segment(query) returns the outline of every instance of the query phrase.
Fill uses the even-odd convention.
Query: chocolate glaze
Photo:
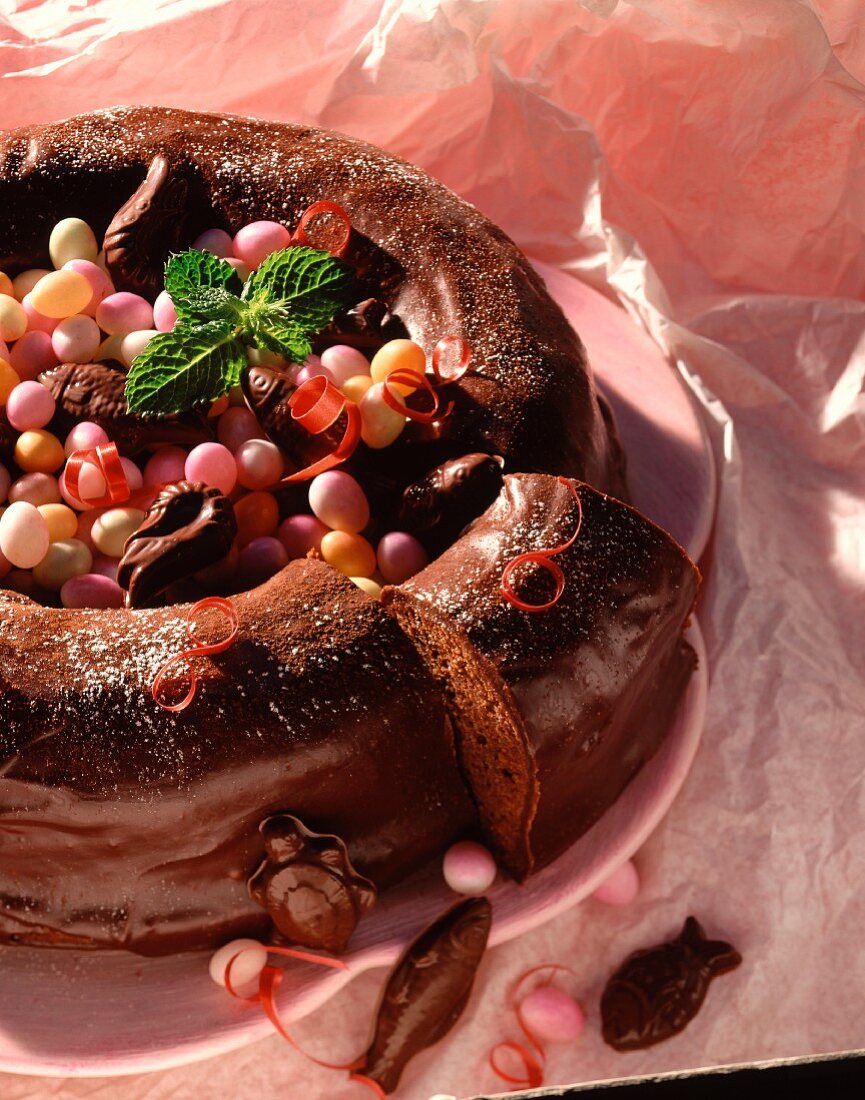
[[[164,661],[189,647],[184,605],[149,610],[85,611],[47,609],[0,590],[0,836],[0,940],[123,947],[149,955],[220,944],[237,935],[267,936],[271,918],[248,894],[247,881],[267,855],[259,824],[276,813],[292,813],[313,830],[342,837],[353,866],[382,889],[418,868],[471,826],[474,817],[455,766],[450,725],[438,692],[406,638],[383,608],[321,561],[294,561],[267,583],[232,599],[239,617],[239,637],[227,651],[212,658],[197,658],[198,693],[190,708],[174,715],[153,703],[149,687]],[[207,641],[223,635],[224,626],[203,616],[196,629]],[[187,669],[177,664],[177,695],[185,694]]]
[[[356,872],[352,865],[344,842],[338,837],[314,833],[291,815],[281,814],[267,819],[259,826],[268,855],[248,882],[249,895],[267,911],[279,933],[290,943],[338,953],[344,951],[358,922],[375,905],[376,891],[374,884]]]
[[[400,526],[421,536],[427,548],[436,554],[453,543],[463,528],[485,511],[498,495],[503,481],[502,461],[496,457],[475,453],[450,460],[431,470],[420,480],[409,485],[404,491],[398,518]]]
[[[656,750],[668,729],[696,658],[680,635],[692,608],[698,581],[697,569],[673,539],[631,508],[578,483],[583,519],[580,535],[572,547],[555,558],[567,577],[564,595],[550,611],[531,613],[519,610],[501,596],[501,577],[505,564],[520,553],[557,547],[573,534],[580,514],[568,487],[549,475],[507,475],[497,500],[449,550],[401,587],[384,589],[383,599],[421,649],[430,668],[450,697],[458,736],[458,752],[486,828],[503,866],[521,878],[559,853],[597,819]],[[548,597],[545,574],[528,570],[516,582],[534,590],[531,603]]]
[[[684,1029],[701,1008],[712,979],[739,967],[742,956],[728,942],[707,940],[697,919],[689,915],[679,936],[670,942],[636,952],[629,956],[608,981],[601,999],[603,1037],[608,1044],[621,1051],[642,1049],[670,1038]]]
[[[237,533],[237,524],[232,503],[218,489],[199,483],[183,481],[166,486],[153,501],[141,525],[127,540],[117,571],[117,581],[127,592],[127,606],[133,608],[148,607],[173,583],[184,580],[194,573],[223,559],[228,554]]]
[[[359,1072],[378,1083],[387,1094],[394,1090],[408,1061],[422,1050],[436,1043],[450,1031],[466,1007],[479,963],[485,950],[492,919],[492,909],[486,897],[463,900],[438,918],[414,940],[389,975],[377,1013],[374,1036]]]

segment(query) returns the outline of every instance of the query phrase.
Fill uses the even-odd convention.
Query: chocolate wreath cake
[[[15,280],[5,293],[14,380],[0,424],[0,457],[10,473],[9,504],[0,524],[0,706],[0,940],[17,943],[123,948],[149,955],[212,946],[243,934],[341,950],[383,890],[464,837],[485,837],[503,870],[521,879],[576,839],[608,808],[667,733],[695,659],[681,636],[696,594],[697,571],[672,539],[624,503],[624,462],[608,410],[595,390],[581,344],[517,247],[475,209],[413,167],[359,141],[302,127],[155,108],[122,108],[7,133],[0,144],[0,268]],[[58,264],[45,246],[67,219],[84,219],[104,246],[107,287],[80,256]],[[340,243],[316,250],[301,230],[312,208],[351,223]],[[203,359],[225,371],[186,405],[166,403],[190,386],[189,363]],[[459,372],[439,371],[436,356],[443,336],[471,350]],[[90,278],[94,295],[73,303],[81,281],[46,276],[49,265]],[[231,234],[238,254],[222,261],[207,247]],[[352,355],[373,357],[360,374],[338,373]],[[96,328],[103,342],[88,355],[74,342]],[[116,319],[135,310],[161,332]],[[258,427],[239,442],[235,429],[244,416]],[[173,317],[153,320],[167,292]],[[75,536],[56,536],[75,509]],[[218,604],[232,631],[205,615]],[[274,457],[283,476],[261,474]],[[267,232],[278,242],[253,255]],[[422,364],[433,347],[434,378]]]

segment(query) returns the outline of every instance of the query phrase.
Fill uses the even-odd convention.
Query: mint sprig
[[[345,300],[350,280],[347,267],[329,253],[304,246],[294,246],[269,255],[244,286],[231,265],[208,252],[191,249],[168,259],[164,282],[179,317],[174,331],[157,335],[133,361],[126,381],[125,392],[129,411],[143,415],[162,416],[179,413],[213,401],[239,382],[247,363],[247,346],[271,350],[294,362],[303,362],[311,352],[311,336],[326,327]]]

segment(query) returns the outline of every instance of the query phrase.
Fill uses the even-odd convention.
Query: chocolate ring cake
[[[100,610],[49,606],[0,586],[0,940],[16,943],[126,949],[148,955],[215,946],[236,936],[274,937],[340,951],[382,891],[466,836],[486,839],[503,870],[520,880],[556,856],[598,819],[664,739],[695,662],[682,636],[698,586],[698,571],[672,539],[625,503],[623,458],[607,408],[595,390],[583,347],[529,264],[499,228],[420,170],[355,139],[303,127],[156,108],[120,108],[10,132],[0,141],[0,268],[10,275],[49,265],[45,242],[60,218],[85,218],[103,244],[116,289],[155,296],[166,260],[213,226],[232,233],[259,219],[291,225],[314,203],[340,204],[352,226],[343,255],[352,272],[355,299],[314,337],[315,351],[338,343],[373,350],[396,337],[428,351],[447,333],[468,342],[472,357],[469,372],[443,386],[449,415],[412,418],[394,445],[380,450],[360,444],[345,466],[364,484],[380,523],[411,529],[433,557],[427,566],[375,599],[315,554],[292,561],[263,583],[228,594],[237,636],[220,651],[220,626],[208,618],[197,625],[197,691],[186,709],[158,704],[152,688],[160,669],[188,647],[187,604],[170,600],[150,557],[172,546],[171,562],[190,560],[171,521],[191,499],[210,509],[198,527],[224,552],[237,528],[219,492],[180,480],[127,545],[127,574],[149,605]],[[209,438],[206,419],[190,413],[153,423],[117,406],[111,369],[86,397],[123,455],[145,452],[159,440]],[[320,458],[325,432],[284,451],[297,467]],[[76,369],[42,379],[66,411]],[[0,420],[0,459],[12,466],[18,453],[8,421]],[[564,586],[552,599],[540,559],[553,554]],[[180,664],[164,680],[170,698],[183,696],[189,672]],[[509,563],[524,555],[509,594],[501,582]],[[296,501],[298,486],[288,484],[275,495]]]

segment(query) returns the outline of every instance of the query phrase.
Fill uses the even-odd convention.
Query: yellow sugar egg
[[[37,583],[49,591],[59,591],[67,580],[89,572],[93,562],[92,554],[85,543],[73,538],[51,542],[44,557],[33,569],[33,576]]]
[[[0,407],[5,406],[7,400],[12,390],[19,384],[20,380],[19,376],[6,359],[0,359]]]
[[[138,528],[144,520],[145,515],[144,511],[131,507],[118,507],[104,512],[96,519],[91,529],[91,539],[97,549],[102,553],[110,557],[121,558],[127,540]]]
[[[321,539],[321,553],[324,561],[348,577],[369,577],[376,569],[376,557],[372,546],[362,535],[339,531],[329,531]]]
[[[362,440],[372,449],[382,449],[394,442],[404,429],[406,422],[406,417],[400,414],[387,403],[384,397],[384,388],[382,383],[374,383],[364,394],[359,405],[362,421]],[[399,402],[400,395],[392,392],[392,396]]]
[[[57,503],[50,503],[39,505],[37,509],[45,521],[48,530],[50,542],[72,539],[76,534],[78,527],[78,514],[66,505]]]
[[[382,591],[382,586],[373,579],[368,577],[356,576],[351,576],[349,579],[359,588],[374,599],[379,599]]]
[[[99,248],[94,232],[86,222],[78,218],[71,217],[63,219],[55,225],[51,232],[49,240],[49,255],[54,266],[59,269],[67,262],[78,259],[95,262]]]
[[[21,304],[13,297],[3,294],[0,298],[0,339],[9,342],[17,340],[26,332],[28,323],[27,317]]]
[[[355,403],[359,403],[364,394],[373,384],[372,378],[368,375],[355,375],[345,381],[340,388],[344,396]]]
[[[31,472],[54,473],[63,465],[65,458],[63,445],[57,437],[44,429],[33,429],[22,432],[16,443],[14,453],[15,461],[23,472]]]
[[[422,348],[413,341],[406,339],[395,339],[387,342],[375,353],[370,365],[370,372],[373,382],[382,382],[397,370],[408,371],[423,377],[426,370],[426,357]],[[404,394],[410,393],[416,388],[402,383],[393,383],[394,388]]]
[[[36,284],[30,294],[30,301],[37,312],[48,318],[65,318],[77,314],[89,304],[93,294],[92,287],[83,274],[71,269],[64,269],[49,273]]]
[[[4,272],[0,271],[0,294],[14,296],[14,288],[13,281]]]

